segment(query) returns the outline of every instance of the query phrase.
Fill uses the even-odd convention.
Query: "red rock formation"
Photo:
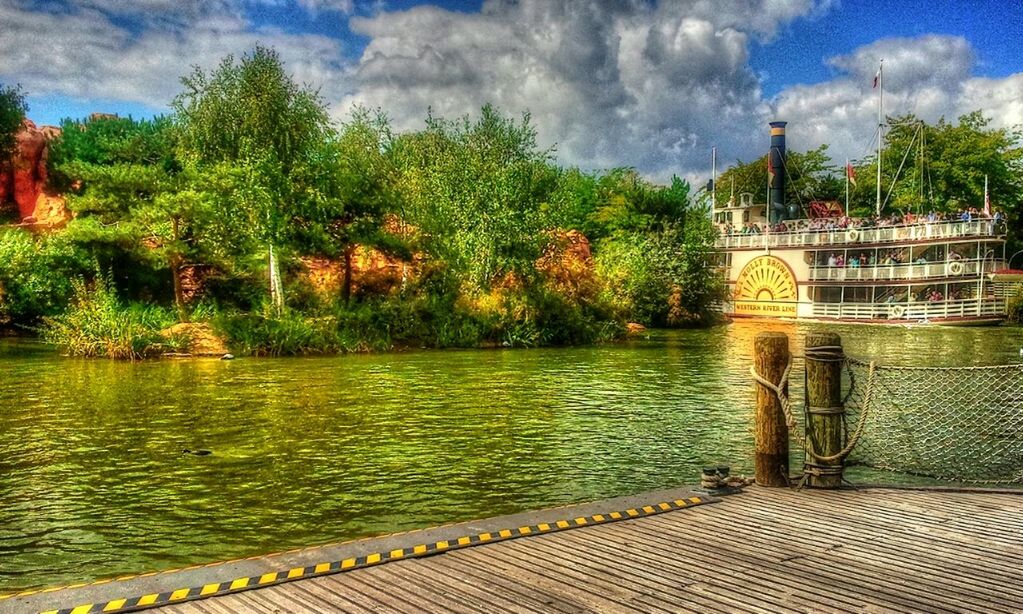
[[[364,246],[357,246],[352,261],[352,294],[362,293],[375,295],[388,293],[416,274],[418,266],[416,261],[406,262],[389,256],[377,250]],[[344,273],[342,260],[317,257],[300,258],[303,267],[305,279],[319,295],[329,300],[340,296]]]
[[[599,290],[595,275],[595,269],[588,239],[581,233],[575,230],[556,232],[552,240],[536,263],[537,270],[544,274],[553,287],[566,296],[573,298],[590,298]]]
[[[69,217],[63,198],[55,194],[45,192],[48,176],[47,171],[48,143],[60,134],[60,129],[52,126],[37,127],[32,121],[26,119],[21,130],[16,137],[16,148],[11,160],[4,172],[0,172],[0,203],[13,200],[23,221],[46,225],[59,225],[67,221]]]
[[[31,120],[25,120],[22,131],[17,135],[17,142],[16,151],[12,161],[13,181],[13,198],[17,205],[22,218],[32,217],[37,200],[43,189],[43,182],[40,176],[40,167],[42,162],[45,166],[43,159],[43,154],[47,144],[47,139],[43,131],[39,130]],[[45,171],[41,174],[45,177]]]

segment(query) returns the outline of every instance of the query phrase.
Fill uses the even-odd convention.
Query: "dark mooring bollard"
[[[807,412],[806,440],[807,444],[806,468],[809,486],[821,488],[839,488],[843,480],[843,459],[840,454],[843,447],[843,426],[845,410],[842,402],[841,385],[841,376],[844,358],[840,336],[834,333],[814,332],[807,335],[805,346]]]
[[[754,418],[755,472],[756,483],[762,486],[777,487],[788,485],[788,430],[783,409],[775,391],[758,382],[754,384],[756,393],[756,404]],[[777,332],[765,332],[757,335],[754,345],[755,372],[761,378],[777,385],[780,381],[782,389],[787,397],[788,389],[787,377],[782,381],[790,361],[789,342],[787,335]]]

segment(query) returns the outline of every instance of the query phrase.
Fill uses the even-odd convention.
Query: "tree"
[[[536,133],[527,113],[519,123],[504,117],[488,104],[475,122],[466,117],[451,121],[429,117],[425,131],[400,138],[395,145],[398,167],[398,185],[404,207],[403,217],[419,230],[427,251],[442,261],[464,282],[466,291],[474,292],[488,289],[494,281],[510,274],[524,280],[535,274],[534,263],[550,240],[555,218],[550,205],[550,197],[556,187],[557,171],[552,165],[552,151],[540,149],[536,143]]]
[[[681,326],[708,322],[712,319],[711,306],[719,297],[722,285],[716,271],[710,265],[715,232],[705,203],[691,200],[689,183],[674,177],[670,186],[654,186],[629,169],[617,169],[600,178],[598,184],[604,186],[604,204],[598,207],[592,217],[605,224],[596,243],[597,269],[612,303],[622,307],[629,319],[656,326]]]
[[[27,108],[24,95],[18,86],[8,87],[0,84],[0,159],[7,161],[13,153],[16,145],[16,136],[24,121]]]
[[[172,103],[182,130],[180,143],[183,159],[201,169],[225,163],[243,168],[251,183],[238,191],[230,206],[247,210],[236,218],[252,220],[256,224],[240,231],[253,233],[265,244],[268,253],[269,285],[272,303],[278,312],[283,308],[283,295],[276,247],[285,242],[289,225],[311,192],[302,180],[309,177],[308,166],[332,131],[325,105],[317,92],[306,86],[299,86],[285,71],[281,60],[274,50],[258,46],[236,63],[232,55],[225,58],[216,70],[208,74],[197,68],[182,80],[185,89]]]
[[[213,232],[220,227],[213,222],[209,200],[197,186],[206,184],[193,173],[185,172],[175,155],[176,128],[168,118],[160,117],[153,120],[136,121],[129,118],[99,118],[79,124],[66,119],[63,123],[62,136],[53,143],[51,162],[56,180],[70,187],[69,205],[77,215],[68,225],[67,234],[73,241],[90,247],[94,253],[115,251],[127,254],[135,261],[170,270],[176,308],[180,321],[188,321],[188,312],[181,279],[183,268],[188,261],[207,260],[214,246],[224,241]]]
[[[785,167],[786,177],[786,205],[794,205],[806,216],[810,201],[818,200],[844,200],[844,184],[837,176],[838,172],[827,153],[828,145],[822,145],[816,149],[805,152],[787,151]],[[727,203],[732,196],[733,184],[736,201],[742,193],[753,193],[755,202],[767,202],[767,154],[747,164],[740,161],[719,176],[715,194],[717,203]]]
[[[393,139],[385,116],[357,108],[336,137],[326,141],[310,167],[313,174],[310,183],[316,186],[316,198],[310,200],[296,224],[296,232],[306,249],[330,257],[343,257],[342,298],[346,304],[350,301],[352,281],[352,258],[357,245],[365,245],[391,252],[407,253],[397,237],[383,230],[386,215],[395,211],[397,195],[394,189],[394,165],[390,151]]]
[[[1023,212],[1023,151],[1020,131],[1012,129],[991,129],[989,120],[978,111],[961,116],[954,125],[941,119],[934,125],[929,125],[912,115],[888,118],[889,130],[886,136],[886,146],[882,154],[882,195],[887,211],[922,213],[932,211],[954,213],[969,207],[983,208],[984,182],[986,175],[993,206],[1009,213],[1011,219],[1018,220]],[[856,195],[861,212],[873,210],[876,186],[876,160],[870,159],[857,170],[858,175],[866,178]]]

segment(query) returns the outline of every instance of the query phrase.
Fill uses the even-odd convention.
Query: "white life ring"
[[[857,229],[853,228],[849,228],[846,233],[846,239],[853,242],[858,241],[859,237],[859,233]]]
[[[964,274],[965,268],[962,262],[958,260],[953,261],[948,263],[947,267],[947,271],[949,275],[954,275],[958,276]]]
[[[901,305],[895,305],[889,308],[889,318],[894,319],[900,319],[904,316],[905,312],[905,308]]]

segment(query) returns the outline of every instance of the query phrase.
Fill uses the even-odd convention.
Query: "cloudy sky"
[[[789,148],[804,150],[829,142],[833,159],[860,158],[870,148],[878,107],[871,83],[881,57],[885,59],[885,106],[888,114],[914,113],[930,121],[981,109],[1000,127],[1023,123],[1023,3],[1017,0],[678,0],[454,0],[447,2],[391,0],[0,0],[0,84],[20,84],[28,94],[29,116],[41,124],[99,111],[144,117],[163,112],[193,64],[210,69],[227,53],[242,54],[258,43],[276,47],[296,79],[319,89],[339,119],[355,104],[384,109],[398,129],[420,129],[428,108],[443,118],[475,113],[486,101],[515,116],[528,109],[545,145],[555,145],[560,163],[594,169],[631,165],[658,181],[677,174],[697,180],[708,176],[711,147],[718,147],[719,166],[760,155],[768,145],[767,121],[789,120]]]

